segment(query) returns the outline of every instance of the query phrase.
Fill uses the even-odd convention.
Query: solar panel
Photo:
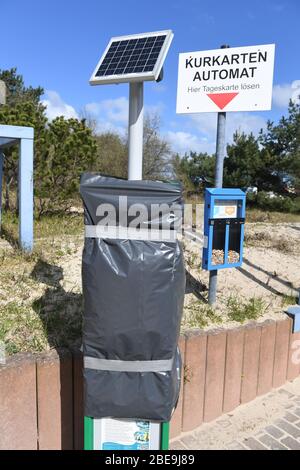
[[[173,37],[172,31],[168,30],[158,32],[146,33],[128,36],[116,37],[111,39],[94,72],[90,80],[91,85],[99,84],[137,81],[156,80],[160,73],[164,61]]]

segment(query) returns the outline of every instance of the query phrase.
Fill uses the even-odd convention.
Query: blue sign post
[[[219,269],[236,267],[241,266],[243,258],[243,251],[244,231],[246,196],[242,190],[233,188],[211,188],[205,190],[204,229],[203,268],[210,271],[215,271]]]
[[[19,242],[21,249],[28,251],[32,251],[33,247],[33,155],[34,129],[30,127],[24,127],[5,125],[0,125],[0,228],[1,230],[2,200],[2,189],[3,169],[5,154],[5,148],[14,144],[19,144],[19,175],[18,179],[19,191]]]

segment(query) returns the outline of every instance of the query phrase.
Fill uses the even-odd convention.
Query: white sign
[[[177,102],[177,113],[189,113],[231,111],[246,111],[271,110],[275,44],[268,45],[228,48],[179,54]]]
[[[216,200],[215,202],[213,214],[213,218],[237,218],[237,201],[232,200]]]
[[[105,419],[94,419],[94,450],[160,450],[160,423],[138,420],[134,420],[103,418]]]

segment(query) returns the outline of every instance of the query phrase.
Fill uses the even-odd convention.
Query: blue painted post
[[[19,241],[21,249],[28,251],[32,251],[33,247],[33,139],[21,138],[19,152]]]
[[[0,233],[1,235],[2,221],[2,192],[3,170],[4,156],[0,148]]]

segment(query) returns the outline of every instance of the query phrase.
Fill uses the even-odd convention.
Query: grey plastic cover
[[[94,359],[88,359],[84,372],[85,402],[85,415],[96,418],[104,417],[141,419],[164,422],[169,421],[178,399],[180,384],[181,359],[177,346],[181,320],[185,288],[185,271],[182,249],[179,242],[146,241],[142,240],[101,238],[85,238],[82,266],[84,308],[83,331],[83,357],[109,360],[121,364],[126,361],[151,361],[155,364],[171,361],[170,370],[155,372],[151,371],[139,372],[116,370],[100,370],[88,366]],[[144,203],[149,209],[152,204],[166,203],[170,208],[173,203],[183,206],[181,185],[154,181],[130,181],[86,173],[81,178],[80,191],[84,206],[85,225],[97,225],[101,217],[96,215],[99,204],[113,204],[118,215],[117,224],[121,223],[119,215],[119,196],[127,196],[128,206],[135,203]],[[166,207],[159,220],[151,221],[151,210],[148,217],[142,220],[141,227],[160,226],[163,218],[169,215]]]

